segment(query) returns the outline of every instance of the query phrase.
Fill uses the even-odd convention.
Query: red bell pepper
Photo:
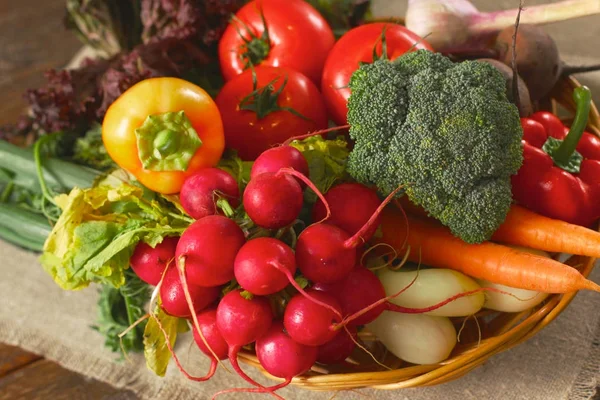
[[[569,130],[556,116],[548,112],[537,112],[530,117],[521,119],[523,130],[524,162],[517,174],[512,177],[512,186],[513,196],[516,201],[531,210],[543,215],[578,225],[589,226],[600,217],[600,138],[584,131],[587,123],[591,100],[590,90],[585,87],[577,87],[573,95],[577,108],[575,118]]]

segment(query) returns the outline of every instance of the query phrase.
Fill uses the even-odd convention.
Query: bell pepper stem
[[[576,104],[576,110],[575,117],[568,133],[562,143],[552,156],[556,164],[567,163],[571,156],[574,152],[582,136],[587,125],[591,104],[591,90],[585,86],[581,86],[576,88],[573,93],[573,97]]]
[[[198,148],[202,145],[201,139],[183,110],[178,112],[166,112],[161,114],[149,115],[141,126],[135,130],[138,149],[138,156],[145,170],[156,171],[186,171],[190,161]]]

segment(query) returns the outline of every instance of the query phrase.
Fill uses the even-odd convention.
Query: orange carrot
[[[600,258],[600,232],[588,228],[543,216],[518,205],[513,205],[510,210],[505,221],[494,234],[491,239],[492,241],[558,253],[565,253]],[[411,202],[404,196],[394,203],[401,207],[409,214],[421,218],[432,220],[424,209]]]
[[[582,255],[600,258],[600,233],[591,229],[543,216],[517,205],[513,205],[510,210],[505,221],[495,233],[492,238],[493,241],[554,252]]]
[[[489,242],[478,244],[469,244],[452,235],[447,228],[429,221],[411,216],[405,217],[397,207],[392,206],[386,208],[382,216],[382,242],[389,244],[401,253],[405,245],[410,246],[409,260],[432,266],[456,270],[473,277],[512,287],[550,293],[564,293],[587,289],[600,292],[600,286],[584,277],[575,269],[551,259],[523,252],[502,245]],[[408,231],[406,225],[408,220]]]

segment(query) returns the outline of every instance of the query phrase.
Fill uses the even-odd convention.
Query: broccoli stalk
[[[348,158],[348,172],[359,182],[376,185],[385,196],[401,185],[411,201],[422,206],[433,216],[449,227],[453,234],[470,243],[478,243],[488,239],[504,220],[511,205],[511,176],[517,172],[522,163],[522,130],[517,109],[506,97],[504,80],[499,72],[488,64],[470,60],[456,65],[442,55],[422,50],[405,54],[394,61],[380,60],[362,66],[352,77],[349,84],[352,91],[348,104],[348,117],[351,138],[355,140],[355,146]]]

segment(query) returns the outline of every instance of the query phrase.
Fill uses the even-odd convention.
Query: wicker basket
[[[291,383],[300,387],[313,390],[347,390],[367,387],[386,390],[435,385],[457,379],[483,363],[489,358],[496,354],[509,349],[527,340],[551,322],[569,305],[576,293],[551,295],[539,305],[530,310],[519,313],[505,313],[486,310],[482,310],[473,317],[452,319],[458,331],[461,327],[460,341],[448,359],[438,364],[430,365],[412,365],[398,359],[390,353],[369,333],[361,332],[358,337],[369,349],[379,361],[386,365],[389,370],[378,365],[363,351],[357,350],[351,358],[353,366],[325,366],[315,365],[311,371],[294,379]],[[572,97],[573,88],[581,85],[574,79],[569,77],[561,80],[554,89],[547,107],[559,116],[559,111],[573,112],[575,106]],[[593,268],[595,259],[581,256],[571,256],[566,263],[580,270],[587,277]],[[600,116],[597,107],[592,103],[588,125],[588,130],[600,137]],[[249,351],[241,351],[240,356],[241,361],[259,368],[265,375],[277,380],[262,369],[255,355]]]

